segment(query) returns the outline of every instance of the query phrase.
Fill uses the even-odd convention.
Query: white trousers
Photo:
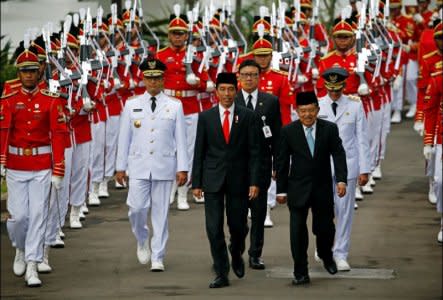
[[[403,86],[398,89],[396,89],[392,88],[392,106],[391,104],[392,111],[402,111],[403,107],[403,98],[404,90]]]
[[[90,152],[90,142],[86,142],[86,143],[74,145],[73,148],[71,174],[70,197],[69,195],[70,204],[76,206],[82,206],[86,199],[86,194],[88,186],[88,171]]]
[[[65,148],[64,154],[65,156],[65,175],[63,179],[63,183],[61,188],[59,192],[58,191],[60,201],[59,202],[61,215],[60,213],[60,224],[62,228],[65,223],[65,219],[70,201],[71,178],[72,176],[72,164],[73,148],[72,146],[69,148]]]
[[[62,199],[60,198],[61,194],[61,189],[58,190],[51,186],[51,189],[49,201],[49,208],[46,227],[44,244],[48,246],[55,244],[56,240],[56,235],[58,231],[61,227],[61,218],[62,214],[61,207],[61,203]]]
[[[99,122],[95,124],[91,124],[92,135],[92,139],[90,149],[89,169],[90,171],[90,187],[92,182],[98,183],[102,182],[104,178],[105,166],[105,126],[106,126],[105,122]]]
[[[172,181],[164,181],[137,179],[133,179],[129,178],[129,188],[127,200],[127,204],[129,207],[129,211],[128,215],[132,231],[136,238],[137,242],[141,245],[150,237],[148,222],[148,213],[151,213],[152,236],[151,241],[151,261],[157,261],[162,260],[165,256],[168,237],[168,221],[169,201],[172,185]]]
[[[178,190],[179,195],[182,197],[186,197],[190,186],[189,184],[192,177],[192,169],[194,153],[195,143],[197,130],[198,118],[198,114],[196,113],[194,114],[190,114],[185,116],[186,130],[187,148],[187,152],[189,161],[188,168],[189,168],[188,175],[188,182],[182,186],[178,187],[175,181],[171,190],[171,195],[175,195],[175,192]]]
[[[28,263],[29,261],[40,262],[43,260],[43,247],[48,211],[48,205],[51,182],[51,170],[33,171],[21,171],[8,169],[6,177],[7,179],[8,196],[7,207],[10,217],[7,221],[7,230],[13,247],[25,250],[25,259]]]
[[[382,106],[382,112],[383,110],[382,117],[382,122],[381,137],[380,156],[380,160],[382,160],[385,158],[387,142],[387,138],[390,131],[391,125],[390,121],[391,117],[391,103],[387,103]]]
[[[273,207],[276,205],[276,181],[273,179],[271,179],[271,181],[270,185],[268,189],[267,196],[267,205]]]
[[[439,213],[443,213],[443,207],[442,186],[442,144],[438,144],[434,146],[436,147],[435,151],[435,159],[434,186],[437,199],[436,208]]]
[[[335,220],[335,228],[336,226],[335,239],[333,249],[333,254],[334,258],[341,259],[347,259],[349,253],[351,232],[352,225],[354,212],[355,196],[355,188],[356,190],[357,179],[347,179],[347,188],[346,195],[341,198],[337,196],[336,191],[336,184],[333,185],[334,198]]]
[[[370,163],[371,171],[373,171],[377,165],[380,155],[380,145],[382,129],[383,113],[382,109],[377,111],[371,111],[368,116],[369,141],[370,151]]]
[[[109,116],[106,122],[105,129],[106,133],[105,144],[105,164],[104,177],[110,177],[114,176],[115,168],[118,139],[120,120],[120,116]]]
[[[436,161],[436,154],[437,153],[433,152],[430,159],[426,159],[426,164],[425,175],[432,178],[433,177],[434,177]]]
[[[416,104],[417,99],[418,87],[417,89],[418,68],[418,62],[413,60],[409,60],[407,65],[406,68],[406,98],[409,104]]]

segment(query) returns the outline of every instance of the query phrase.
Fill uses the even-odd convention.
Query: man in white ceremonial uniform
[[[142,62],[139,67],[143,73],[146,93],[127,100],[121,117],[116,166],[116,178],[118,182],[122,183],[127,171],[129,178],[129,188],[127,202],[129,209],[128,214],[132,229],[137,241],[137,256],[140,264],[147,264],[151,258],[151,271],[164,271],[163,261],[168,237],[168,219],[169,201],[172,185],[175,179],[180,187],[187,182],[188,162],[186,136],[186,126],[181,102],[162,93],[164,79],[163,74],[166,68],[164,64],[158,60],[150,59]],[[149,245],[149,231],[147,223],[147,216],[151,209],[151,222],[153,232],[151,242],[151,251]]]
[[[368,128],[362,103],[343,95],[343,91],[348,73],[345,69],[334,67],[324,71],[322,76],[325,80],[325,86],[329,94],[319,100],[319,104],[320,108],[319,117],[328,121],[334,122],[338,127],[340,136],[346,153],[346,157],[348,172],[348,191],[345,196],[341,198],[334,192],[334,200],[336,227],[333,255],[339,271],[349,271],[350,267],[347,261],[349,251],[351,230],[354,211],[355,195],[355,191],[357,180],[360,185],[364,185],[368,180],[368,175],[370,172],[370,166],[369,147],[367,134]]]

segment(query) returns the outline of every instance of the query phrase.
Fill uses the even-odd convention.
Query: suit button
[[[27,121],[27,124],[31,124],[31,121]]]
[[[150,152],[151,156],[154,152],[152,151]]]
[[[28,132],[27,135],[30,136],[32,134]]]
[[[150,143],[154,143],[154,140],[151,140]]]
[[[154,128],[152,128],[151,131],[152,133],[154,130]]]

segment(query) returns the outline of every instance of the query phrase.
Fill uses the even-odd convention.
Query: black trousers
[[[264,243],[264,222],[266,217],[267,205],[267,194],[270,183],[270,179],[268,184],[260,187],[259,194],[257,198],[249,202],[249,207],[251,210],[251,219],[250,242],[250,247],[248,253],[250,257],[261,257]]]
[[[230,267],[223,227],[224,227],[224,222],[225,202],[226,204],[226,214],[230,237],[230,243],[229,248],[232,257],[239,257],[245,252],[245,241],[248,231],[247,221],[248,195],[234,195],[228,192],[225,186],[219,192],[213,193],[209,193],[205,192],[205,210],[206,230],[210,245],[211,253],[214,264],[214,270],[217,275],[227,276],[229,272]]]
[[[294,263],[294,276],[308,275],[308,259],[307,252],[309,239],[307,227],[307,219],[309,207],[302,208],[290,208],[290,238],[291,250]],[[321,259],[328,261],[332,260],[332,250],[335,233],[335,226],[333,221],[334,215],[333,206],[328,205],[327,207],[317,207],[313,206],[311,209],[312,213],[312,230],[316,238],[316,245],[318,254]]]

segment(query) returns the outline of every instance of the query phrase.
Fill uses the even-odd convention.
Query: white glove
[[[297,78],[297,83],[299,84],[303,84],[307,82],[308,80],[308,78],[304,75],[298,75]]]
[[[108,80],[104,79],[103,80],[103,85],[105,89],[109,88],[110,84]]]
[[[417,13],[415,14],[414,14],[413,18],[416,23],[423,23],[424,20],[422,16],[420,15],[422,14]]]
[[[55,188],[55,189],[59,190],[62,187],[63,177],[52,175],[51,180],[52,184]]]
[[[424,130],[424,123],[421,121],[415,121],[414,124],[413,129],[421,136],[423,136]]]
[[[369,86],[366,84],[360,84],[358,88],[358,93],[360,96],[364,96],[369,95]]]
[[[212,80],[208,80],[210,81],[207,81],[206,86],[207,84],[206,91],[210,93],[214,91],[215,89],[215,85],[213,81]]]
[[[120,78],[114,78],[114,88],[117,89],[121,88],[122,87],[121,82],[119,79]]]
[[[430,145],[425,145],[423,149],[423,153],[426,160],[430,160],[434,151],[434,148]]]
[[[89,112],[95,108],[95,102],[91,100],[92,101],[88,101],[84,103],[82,109],[87,112]]]
[[[410,46],[408,45],[403,44],[403,51],[406,51],[404,52],[409,53],[410,51]]]
[[[136,85],[133,79],[131,78],[129,81],[129,89],[134,89]]]
[[[5,177],[6,175],[6,167],[2,164],[0,164],[0,177]]]
[[[193,73],[191,73],[186,76],[186,82],[190,85],[197,85],[199,82],[199,78]]]
[[[393,89],[396,90],[400,90],[403,86],[403,76],[399,75],[395,78],[395,79],[393,83]]]
[[[311,70],[312,78],[313,79],[315,80],[319,78],[319,70],[316,68],[314,68]]]

